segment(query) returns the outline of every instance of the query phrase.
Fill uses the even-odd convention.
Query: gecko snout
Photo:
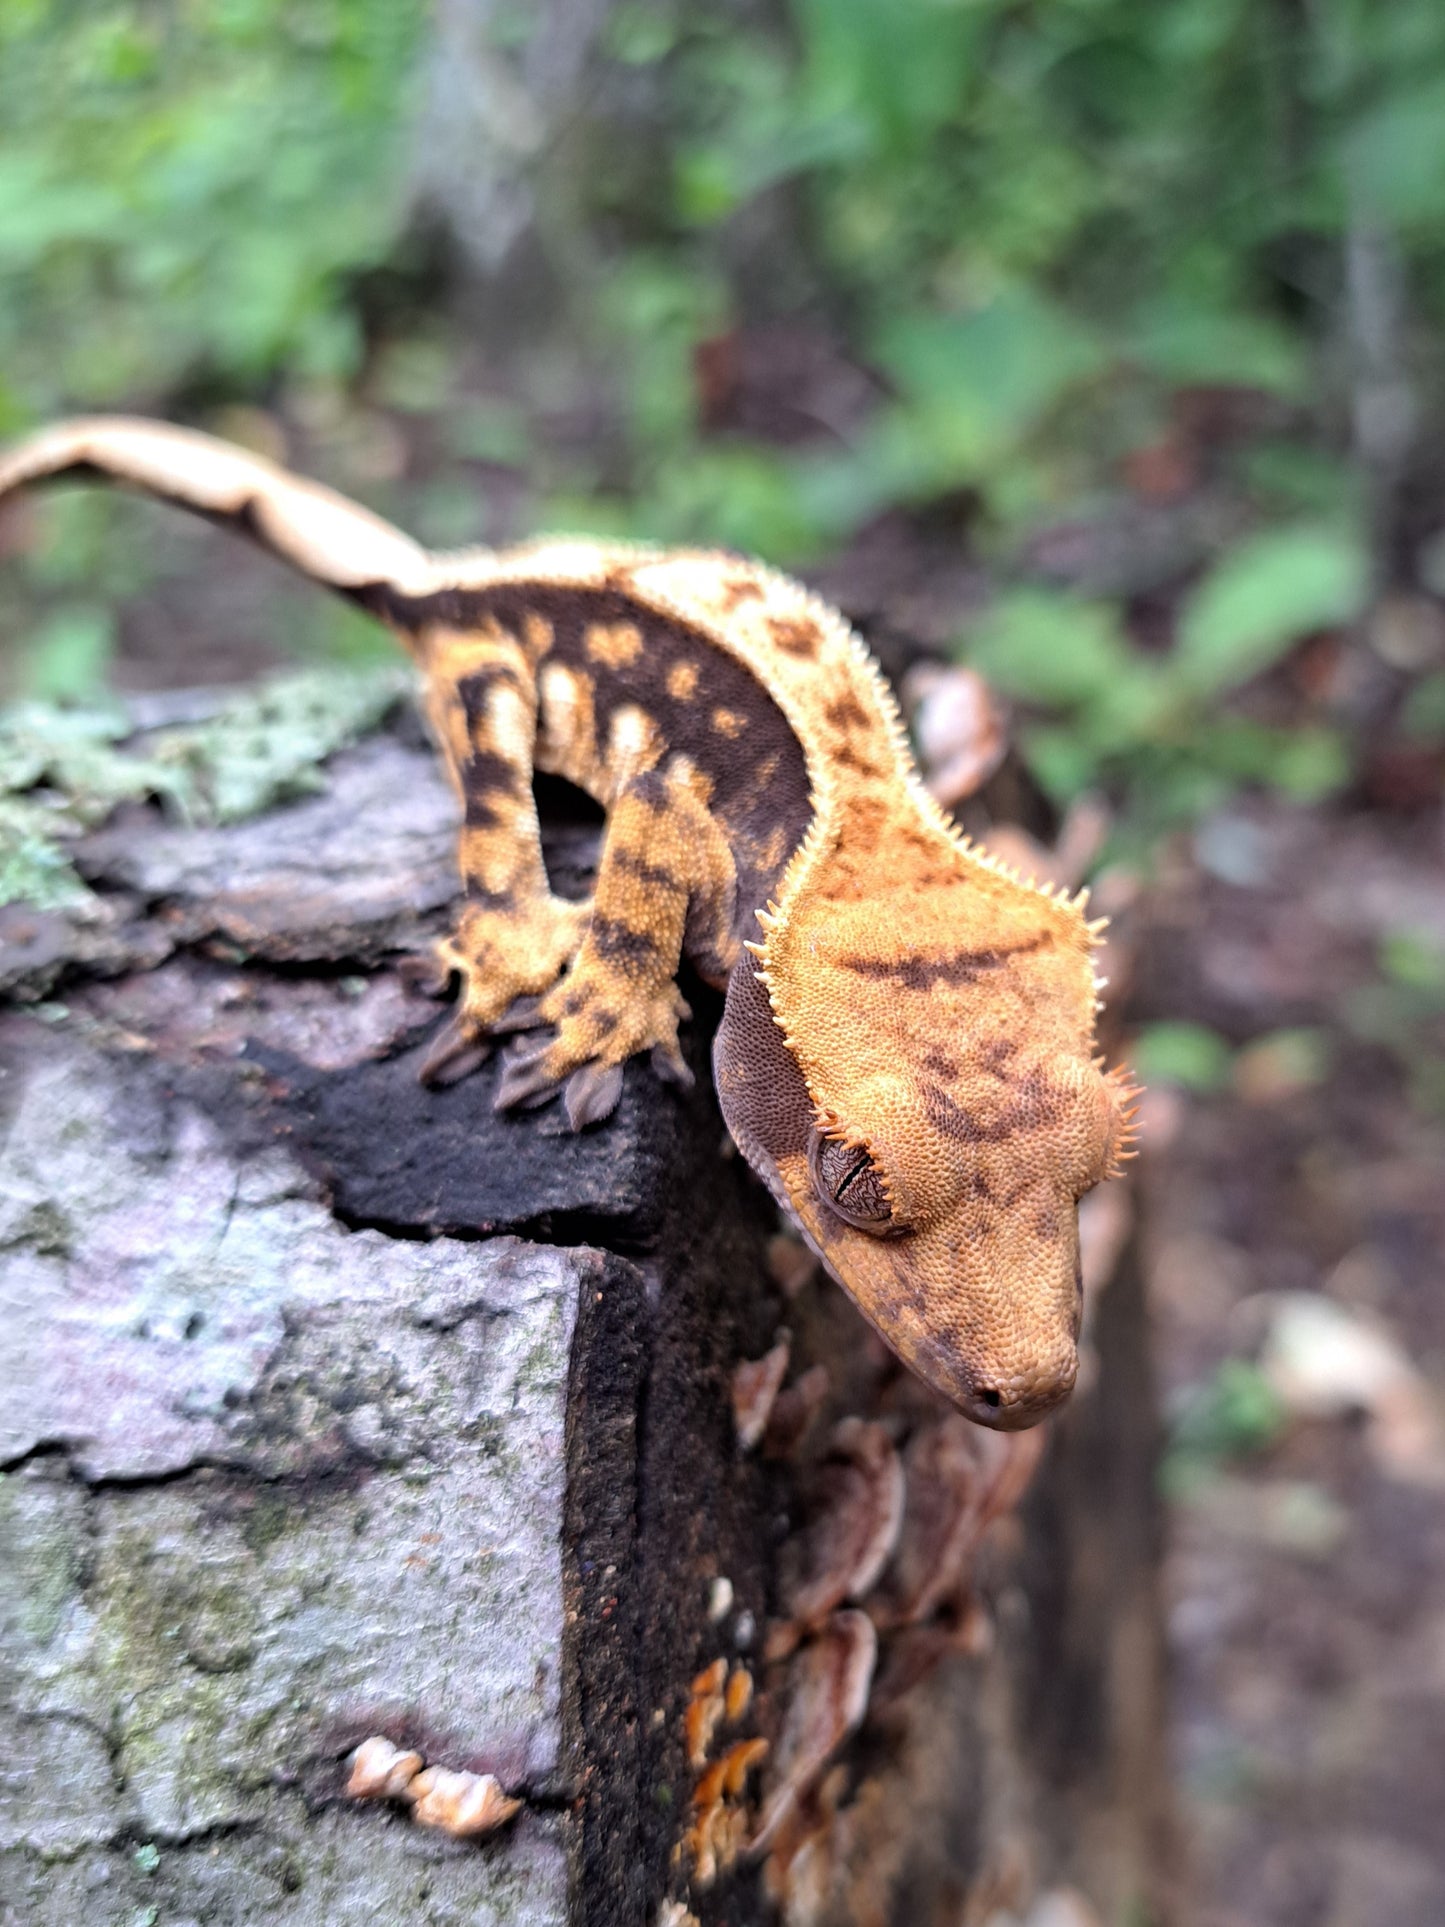
[[[1034,1425],[1065,1401],[1073,1390],[1078,1370],[1077,1352],[1071,1344],[1067,1354],[1031,1370],[1005,1377],[1001,1374],[972,1376],[966,1390],[954,1396],[962,1413],[973,1422],[997,1430],[1022,1430]]]

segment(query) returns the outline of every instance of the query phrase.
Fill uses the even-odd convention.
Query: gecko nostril
[[[978,1398],[983,1404],[995,1409],[999,1408],[1002,1402],[1001,1393],[995,1388],[980,1388],[977,1393]]]

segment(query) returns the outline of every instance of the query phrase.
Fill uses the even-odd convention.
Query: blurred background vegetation
[[[1445,1445],[1420,1415],[1445,1384],[1440,1171],[1445,1149],[1445,909],[1439,846],[1445,762],[1445,5],[1429,0],[444,0],[0,0],[0,436],[73,410],[128,409],[206,425],[323,477],[438,547],[565,529],[741,547],[803,574],[843,606],[896,676],[920,656],[974,664],[1006,698],[1034,827],[1094,809],[1098,893],[1120,916],[1135,1060],[1154,1089],[1145,1173],[1151,1290],[1169,1416],[1179,1757],[1200,1835],[1207,1922],[1349,1926],[1445,1918],[1437,1802],[1408,1761],[1445,1755],[1445,1689],[1427,1605],[1445,1583]],[[393,660],[384,635],[218,535],[152,506],[84,489],[16,506],[0,525],[0,696],[96,708],[113,691],[244,680],[267,668]],[[0,788],[32,788],[71,739],[106,744],[126,727],[30,710]],[[1366,1805],[1392,1840],[1384,1859],[1356,1839]],[[1301,1319],[1299,1296],[1331,1304],[1349,1331]],[[1365,1435],[1309,1428],[1363,1410]]]

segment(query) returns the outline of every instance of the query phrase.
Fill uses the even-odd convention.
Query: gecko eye
[[[809,1143],[809,1170],[816,1190],[839,1216],[855,1228],[878,1235],[886,1235],[892,1227],[892,1210],[880,1176],[866,1148],[823,1136],[814,1130]]]

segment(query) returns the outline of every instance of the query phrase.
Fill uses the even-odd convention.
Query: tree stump
[[[729,1145],[707,1079],[706,1033],[719,1001],[689,985],[695,1091],[681,1095],[632,1063],[615,1118],[575,1138],[550,1111],[496,1118],[494,1063],[447,1091],[422,1090],[414,1074],[440,1016],[396,968],[447,923],[456,805],[407,717],[332,758],[323,793],[224,828],[187,827],[135,805],[76,848],[95,898],[72,910],[0,910],[0,1300],[3,1304],[0,1683],[0,1922],[51,1923],[566,1923],[1083,1921],[1157,1903],[1165,1835],[1151,1398],[1139,1275],[1127,1252],[1097,1307],[1091,1380],[1051,1431],[1033,1488],[911,1620],[896,1516],[881,1568],[838,1547],[893,1490],[916,1565],[929,1546],[924,1460],[973,1505],[998,1469],[878,1347],[838,1290],[775,1238],[774,1209]],[[480,1842],[422,1828],[400,1804],[346,1798],[346,1757],[371,1734],[453,1770],[491,1773],[523,1802],[516,1819]],[[736,1367],[772,1353],[781,1395],[753,1450],[738,1443]],[[585,891],[595,830],[549,808],[548,863],[563,892]]]

